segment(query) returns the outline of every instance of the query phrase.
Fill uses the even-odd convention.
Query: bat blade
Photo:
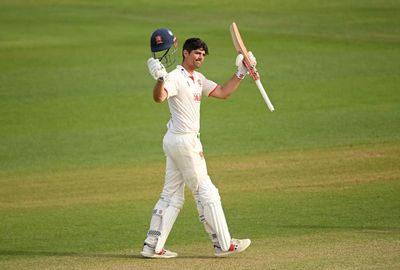
[[[260,76],[255,66],[256,63],[255,63],[250,59],[248,50],[244,44],[244,43],[237,26],[235,22],[233,22],[230,26],[230,31],[233,43],[235,48],[237,52],[243,55],[243,62],[255,82],[267,106],[272,113],[275,110],[260,80]]]
[[[242,39],[239,31],[237,26],[235,22],[233,22],[230,26],[230,31],[233,43],[235,48],[237,52],[242,54],[244,59],[243,61],[245,65],[248,69],[250,74],[254,80],[255,80],[259,79],[259,75],[254,62],[250,59],[248,51]]]

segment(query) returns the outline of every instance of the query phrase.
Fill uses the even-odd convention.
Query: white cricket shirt
[[[200,73],[195,71],[191,74],[185,70],[183,66],[179,65],[174,70],[169,73],[164,85],[164,87],[168,94],[169,109],[171,114],[171,118],[168,123],[167,126],[170,132],[177,133],[199,133],[200,127],[200,105],[202,96],[208,96],[217,88],[218,84],[208,79]]]

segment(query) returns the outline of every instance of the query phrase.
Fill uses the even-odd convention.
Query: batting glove
[[[248,72],[248,71],[244,64],[243,65],[243,60],[244,58],[242,54],[238,54],[236,58],[236,59],[235,63],[238,69],[237,70],[236,74],[237,78],[242,79],[240,80],[244,79],[244,78]]]
[[[257,62],[255,57],[251,51],[248,52],[248,53],[250,61],[254,64],[254,68],[256,66]]]
[[[249,73],[246,67],[243,62],[244,57],[243,56],[242,54],[238,54],[237,58],[236,59],[236,65],[238,68],[236,75],[239,79],[243,79],[245,76],[245,75]],[[253,66],[255,67],[257,63],[255,57],[251,51],[248,52],[248,53],[250,61],[254,64]]]
[[[155,59],[152,57],[148,59],[147,63],[149,71],[149,72],[154,79],[156,80],[160,79],[164,80],[168,73],[165,68],[163,64],[158,60],[160,59]]]

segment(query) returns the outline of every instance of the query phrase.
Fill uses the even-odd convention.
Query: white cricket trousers
[[[200,220],[204,225],[205,229],[215,246],[221,246],[219,242],[223,241],[226,251],[229,247],[231,238],[222,208],[218,190],[214,185],[208,175],[205,159],[204,158],[202,145],[196,133],[184,134],[175,134],[167,132],[163,140],[163,148],[166,155],[166,170],[164,186],[161,195],[160,199],[155,206],[150,224],[150,228],[145,243],[152,245],[157,245],[155,250],[162,248],[175,221],[184,203],[184,190],[186,185],[191,190],[196,202]]]
[[[218,191],[212,182],[208,174],[206,163],[203,153],[203,148],[197,133],[175,134],[171,132],[167,132],[163,140],[163,148],[166,155],[166,171],[164,187],[162,192],[162,196],[170,197],[180,196],[184,197],[184,189],[185,185],[189,188],[196,197],[198,199],[204,202],[209,201],[217,195],[219,199]]]

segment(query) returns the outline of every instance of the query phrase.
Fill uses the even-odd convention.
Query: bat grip
[[[255,82],[265,102],[270,111],[273,112],[275,110],[274,107],[271,102],[259,78]]]
[[[248,61],[243,60],[243,63],[249,72],[249,73],[253,79],[254,80],[258,80],[260,78],[258,72],[255,68],[254,66],[247,62]]]

